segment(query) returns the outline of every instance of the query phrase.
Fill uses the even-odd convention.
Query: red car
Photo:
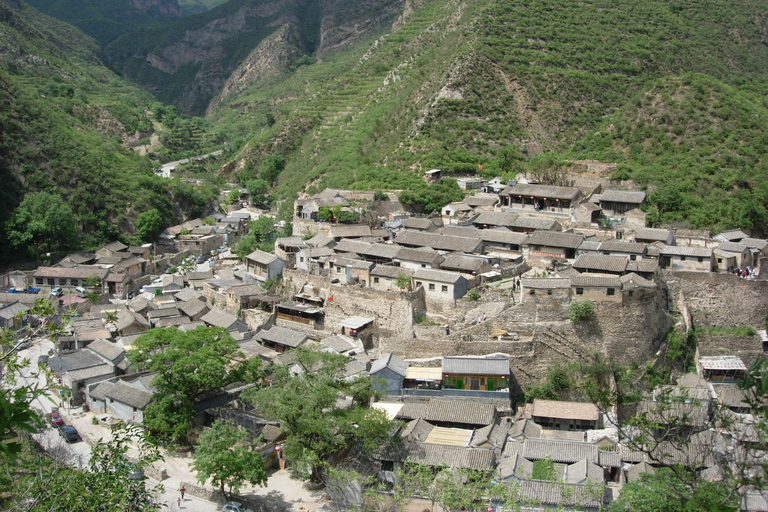
[[[51,415],[51,424],[55,427],[59,427],[64,425],[65,423],[64,421],[58,412],[52,412]]]

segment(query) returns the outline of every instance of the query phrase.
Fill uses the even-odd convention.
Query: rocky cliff
[[[182,15],[182,11],[180,6],[176,0],[126,0],[130,5],[156,19],[163,19],[180,18]]]

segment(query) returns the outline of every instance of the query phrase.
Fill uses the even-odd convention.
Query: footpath
[[[224,500],[208,481],[205,486],[200,484],[190,466],[192,461],[191,455],[174,453],[164,450],[160,450],[164,459],[153,464],[154,470],[150,469],[146,472],[150,485],[154,487],[162,483],[163,491],[159,499],[168,506],[168,511],[179,510],[206,512],[220,511]],[[238,497],[232,499],[245,503],[256,512],[313,512],[322,510],[326,502],[324,491],[309,491],[303,487],[303,481],[291,477],[291,472],[287,470],[270,470],[266,487],[252,486],[248,485],[243,487]],[[81,408],[70,409],[62,408],[61,412],[67,423],[75,426],[84,442],[92,446],[102,439],[106,441],[111,439],[111,430],[102,423],[94,424],[92,419],[106,415],[89,412],[83,412]],[[179,489],[185,487],[185,496],[180,508],[177,500],[180,496]],[[131,458],[137,458],[139,452],[134,448],[130,448],[127,455]],[[152,476],[161,475],[168,475],[161,480]]]

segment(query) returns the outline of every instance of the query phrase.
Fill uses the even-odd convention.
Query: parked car
[[[60,436],[64,438],[67,443],[71,443],[79,441],[79,435],[77,431],[74,426],[68,425],[63,425],[58,427],[58,431]]]
[[[201,264],[208,260],[210,257],[211,256],[207,254],[203,254],[196,259],[196,263],[199,264]]]
[[[57,427],[61,427],[65,425],[65,423],[63,419],[58,412],[55,411],[51,413],[51,422],[52,426]]]
[[[74,290],[76,294],[77,295],[82,298],[88,297],[87,296],[88,292],[87,291],[84,287],[76,287]]]
[[[57,297],[62,295],[63,292],[62,291],[61,287],[56,287],[52,289],[51,290],[50,295],[55,296]]]
[[[253,512],[253,510],[247,507],[243,504],[239,502],[234,501],[230,501],[222,506],[222,512]]]

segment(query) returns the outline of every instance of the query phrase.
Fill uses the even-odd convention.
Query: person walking
[[[183,486],[179,489],[181,500],[184,500],[185,492],[185,487]]]
[[[285,467],[285,457],[283,449],[281,445],[279,445],[275,447],[279,464],[279,469],[284,471]]]
[[[181,497],[178,497],[177,500],[177,505],[179,510],[181,510]]]

